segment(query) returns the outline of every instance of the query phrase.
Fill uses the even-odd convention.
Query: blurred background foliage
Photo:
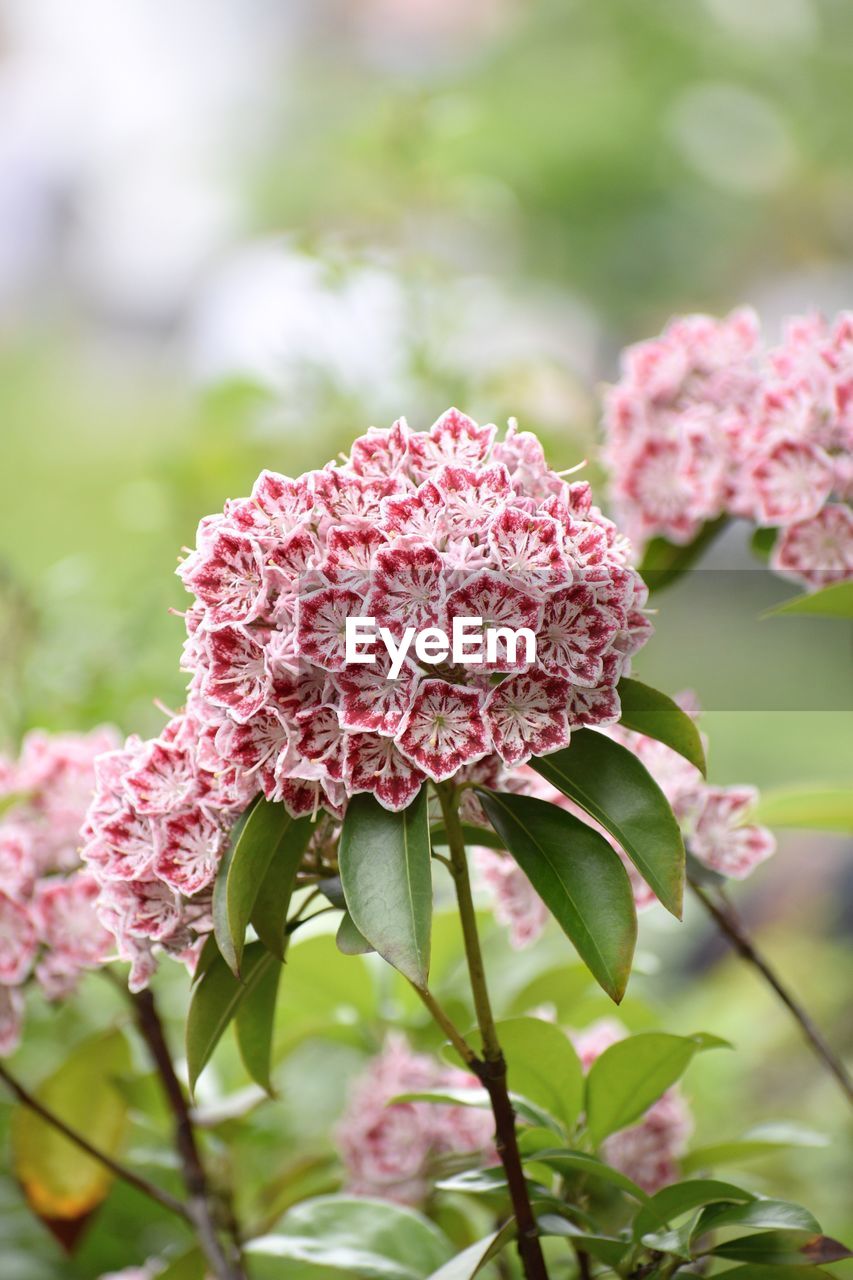
[[[370,423],[384,425],[403,412],[420,428],[454,401],[482,420],[517,418],[541,433],[558,468],[595,455],[598,384],[616,376],[621,345],[659,330],[672,312],[755,303],[773,336],[786,313],[853,303],[853,9],[848,0],[298,0],[176,0],[166,7],[139,0],[0,0],[0,740],[11,746],[32,725],[84,728],[106,719],[147,734],[162,722],[152,698],[179,705],[182,594],[172,571],[200,516],[247,490],[263,465],[293,474],[324,463]],[[713,781],[848,782],[853,764],[850,638],[843,624],[802,618],[756,622],[758,611],[788,594],[785,585],[754,569],[736,528],[703,569],[660,598],[659,632],[637,673],[670,692],[692,683],[706,704]],[[833,1234],[852,1235],[840,1173],[842,1113],[834,1091],[766,996],[695,919],[683,931],[652,915],[643,926],[660,971],[636,981],[671,1030],[705,1028],[733,1038],[739,1051],[695,1064],[690,1081],[702,1133],[730,1134],[736,1122],[794,1119],[825,1130],[836,1142],[768,1168],[775,1189],[814,1205]],[[795,833],[740,896],[769,949],[843,1049],[853,1044],[842,935],[853,914],[853,875],[839,839]],[[137,1223],[132,1193],[116,1192],[71,1273],[44,1234],[25,1224],[13,1185],[0,1196],[3,1276],[96,1275]],[[61,1026],[73,1037],[110,1016],[104,993],[92,983],[71,1012],[47,1015],[28,1055],[34,1077],[46,1071]],[[286,1101],[259,1113],[256,1141],[278,1149]],[[162,979],[179,1014],[187,984],[178,972]],[[332,1052],[305,1042],[282,1071],[297,1074],[300,1055]],[[352,1063],[342,1047],[331,1098]],[[156,1247],[156,1222],[138,1251]],[[235,1063],[223,1084],[241,1083]]]

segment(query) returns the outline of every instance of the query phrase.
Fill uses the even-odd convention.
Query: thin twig
[[[96,1147],[35,1097],[0,1062],[0,1077],[18,1101],[117,1177],[169,1211],[192,1225],[193,1221],[189,1208],[167,1192]]]
[[[726,937],[735,951],[758,971],[791,1013],[816,1054],[836,1079],[849,1102],[853,1105],[853,1079],[842,1061],[829,1044],[809,1013],[787,987],[757,947],[735,907],[721,889],[716,899],[691,877],[689,883],[695,895]]]
[[[483,1048],[483,1060],[476,1058],[470,1066],[488,1093],[495,1122],[495,1144],[505,1172],[517,1227],[517,1246],[526,1280],[549,1280],[518,1146],[514,1111],[507,1087],[507,1067],[501,1049],[491,1008],[477,926],[462,828],[459,818],[457,792],[445,785],[439,785],[437,789],[441,805],[460,917],[469,976]]]
[[[412,983],[413,988],[424,1004],[437,1024],[447,1037],[468,1067],[476,1074],[476,1069],[480,1063],[474,1051],[461,1034],[429,990]]]
[[[183,1177],[190,1200],[190,1213],[198,1234],[200,1245],[217,1280],[245,1280],[245,1273],[236,1246],[231,1257],[227,1255],[221,1240],[212,1194],[198,1148],[188,1104],[182,1087],[177,1077],[153,995],[148,988],[131,996],[138,1027],[153,1060],[174,1120],[176,1147],[180,1158]]]

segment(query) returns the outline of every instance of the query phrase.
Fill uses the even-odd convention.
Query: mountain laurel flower
[[[413,1051],[402,1033],[390,1033],[381,1049],[352,1084],[344,1112],[334,1133],[346,1174],[346,1190],[355,1195],[378,1197],[416,1207],[425,1202],[442,1165],[450,1157],[469,1157],[472,1163],[495,1163],[494,1122],[489,1111],[458,1105],[440,1105],[424,1102],[391,1102],[395,1095],[452,1088],[479,1087],[476,1078],[461,1070],[443,1065],[428,1055]]]
[[[0,1005],[0,1056],[8,1055],[18,1046],[24,1015],[24,990],[32,980],[49,1000],[71,994],[83,971],[100,966],[113,950],[113,939],[99,922],[95,907],[99,885],[79,864],[79,831],[95,785],[95,758],[117,743],[115,731],[103,727],[88,734],[49,734],[36,730],[25,737],[18,759],[0,759]]]
[[[632,1179],[650,1195],[679,1178],[679,1158],[684,1155],[693,1127],[690,1109],[679,1087],[675,1085],[664,1092],[649,1108],[638,1122],[609,1136],[602,1145],[601,1154],[608,1164]],[[616,1020],[607,1018],[594,1023],[571,1036],[585,1072],[589,1070],[595,1060],[609,1047],[626,1036],[628,1031]]]
[[[628,533],[640,547],[656,535],[680,544],[692,542],[704,523],[724,515],[741,517],[778,532],[770,561],[772,569],[811,588],[853,578],[853,517],[850,510],[850,458],[853,447],[853,313],[843,313],[830,325],[816,315],[791,320],[779,348],[763,349],[756,315],[744,308],[719,321],[703,315],[674,319],[661,336],[624,351],[620,381],[607,392],[604,417],[605,451],[616,509]]]

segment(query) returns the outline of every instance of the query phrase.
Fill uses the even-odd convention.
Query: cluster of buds
[[[853,442],[853,313],[842,313],[831,326],[815,315],[791,321],[781,347],[763,350],[755,314],[741,309],[720,322],[702,315],[675,319],[660,337],[628,348],[623,356],[621,380],[608,391],[605,414],[606,452],[616,507],[627,531],[639,547],[656,534],[680,544],[691,543],[704,523],[723,515],[745,518],[761,527],[779,530],[771,554],[772,568],[813,588],[853,577],[853,515],[849,503],[853,487],[850,459]]]

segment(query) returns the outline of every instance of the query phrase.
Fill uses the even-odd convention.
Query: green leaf
[[[639,569],[652,594],[670,585],[687,571],[722,532],[728,524],[728,517],[722,516],[705,524],[691,543],[684,546],[675,545],[660,537],[653,538],[647,545]]]
[[[235,1029],[240,1055],[250,1077],[268,1093],[272,1095],[274,1091],[271,1079],[272,1051],[276,1003],[282,968],[280,962],[264,966],[256,981],[248,990],[238,1005],[235,1017]]]
[[[493,830],[468,823],[462,823],[461,828],[466,847],[486,847],[500,850],[505,848],[503,841]],[[448,840],[446,829],[441,825],[430,828],[431,847],[447,846]]]
[[[700,1179],[682,1182],[666,1187],[654,1194],[643,1209],[638,1213],[633,1226],[634,1239],[639,1240],[645,1235],[659,1231],[680,1215],[715,1202],[738,1202],[749,1203],[755,1198],[751,1193],[726,1182]]]
[[[642,1032],[621,1040],[607,1048],[591,1066],[586,1083],[586,1102],[587,1124],[592,1142],[597,1146],[610,1134],[629,1125],[641,1117],[652,1103],[681,1076],[695,1053],[708,1048],[726,1047],[726,1042],[703,1034],[680,1036],[659,1032]]]
[[[802,1265],[808,1265],[812,1267],[809,1273],[808,1280],[813,1280],[814,1276],[821,1280],[834,1280],[833,1274],[816,1267],[809,1263],[802,1263],[794,1265],[776,1264],[761,1265],[756,1263],[752,1263],[747,1265],[735,1267],[727,1270],[723,1273],[727,1280],[786,1280],[803,1280]]]
[[[617,687],[621,705],[620,723],[626,728],[653,738],[669,747],[691,763],[705,776],[706,772],[705,754],[700,733],[694,720],[669,696],[634,679],[622,678]]]
[[[762,527],[755,530],[750,540],[751,549],[756,556],[766,561],[768,561],[779,533],[779,529],[772,527]]]
[[[820,590],[799,595],[765,612],[762,616],[766,618],[783,615],[807,615],[847,619],[853,618],[853,580],[832,584]]]
[[[663,792],[634,754],[603,734],[589,729],[573,731],[569,748],[530,762],[537,772],[580,806],[613,836],[666,908],[680,920],[683,900],[685,854],[681,832]]]
[[[12,1169],[32,1210],[70,1250],[94,1209],[106,1198],[114,1179],[111,1172],[27,1108],[16,1106],[11,1117]],[[128,1121],[128,1104],[115,1080],[131,1071],[130,1049],[122,1033],[115,1030],[89,1038],[74,1048],[60,1067],[44,1080],[35,1091],[36,1098],[99,1149],[112,1157],[119,1155],[126,1133]]]
[[[429,1280],[471,1280],[516,1237],[516,1227],[514,1218],[497,1231],[473,1244],[432,1274]]]
[[[611,1269],[618,1268],[629,1246],[627,1240],[589,1233],[579,1229],[565,1217],[557,1212],[539,1214],[537,1220],[542,1234],[546,1236],[553,1235],[570,1238],[577,1248],[604,1262]]]
[[[708,1232],[730,1225],[753,1228],[805,1231],[817,1235],[821,1233],[821,1225],[807,1209],[789,1202],[770,1199],[753,1199],[749,1203],[733,1205],[711,1205],[700,1215],[693,1232],[696,1238]]]
[[[648,1203],[649,1199],[648,1195],[626,1175],[588,1153],[565,1148],[546,1148],[533,1152],[524,1158],[552,1167],[563,1176],[575,1174],[597,1181],[604,1182],[622,1191],[642,1204]]]
[[[617,854],[600,834],[563,808],[533,797],[477,789],[477,793],[487,816],[602,988],[617,1002],[623,997],[630,972],[637,932],[636,913],[629,878]]]
[[[302,1202],[289,1210],[276,1233],[253,1240],[246,1247],[254,1280],[278,1280],[295,1273],[282,1262],[306,1263],[363,1280],[426,1280],[449,1260],[452,1250],[448,1239],[423,1215],[387,1201],[331,1195]]]
[[[281,958],[283,951],[285,919],[297,870],[313,830],[313,825],[309,817],[293,819],[282,804],[269,802],[261,796],[251,808],[230,845],[224,882],[218,877],[215,896],[224,894],[224,911],[214,908],[214,924],[220,951],[235,974],[239,975],[246,930],[256,906],[273,951]],[[268,899],[272,888],[273,903]],[[269,874],[272,884],[265,884]]]
[[[371,945],[357,929],[349,912],[345,911],[341,920],[336,936],[336,944],[339,951],[345,955],[359,955],[371,953],[375,950]]]
[[[194,987],[187,1018],[186,1033],[186,1048],[190,1089],[194,1090],[196,1082],[228,1025],[235,1016],[242,1001],[253,992],[269,970],[280,967],[280,961],[259,942],[249,944],[245,949],[241,968],[242,980],[236,978],[222,956],[217,956],[212,960],[203,976]]]
[[[156,1272],[156,1280],[205,1280],[207,1272],[207,1265],[202,1251],[197,1247],[193,1247],[170,1259],[165,1268]]]
[[[725,1241],[709,1251],[713,1256],[737,1261],[803,1267],[840,1261],[853,1255],[843,1244],[829,1237],[796,1230],[766,1231]]]
[[[382,807],[371,793],[356,794],[348,804],[339,846],[339,868],[348,910],[358,931],[387,962],[420,988],[427,986],[432,908],[431,860],[426,786],[403,812],[392,813]]]
[[[508,1072],[507,1081],[511,1093],[527,1100],[561,1122],[568,1131],[572,1129],[580,1112],[583,1100],[583,1070],[575,1050],[566,1034],[554,1024],[533,1017],[518,1017],[496,1023],[498,1039],[506,1060]],[[473,1031],[465,1037],[477,1053],[482,1043],[479,1032]]]
[[[853,789],[841,787],[826,787],[822,788],[788,788],[764,792],[750,814],[749,820],[775,827],[791,827],[835,831],[845,834],[853,834]]]
[[[434,1090],[413,1091],[393,1096],[388,1103],[419,1101],[443,1105],[470,1106],[488,1110],[491,1105],[486,1091],[478,1087],[447,1087]],[[559,1122],[529,1099],[510,1089],[510,1099],[519,1118],[530,1124],[547,1128],[549,1144],[554,1142],[556,1134],[562,1133]],[[444,1055],[455,1067],[460,1060],[451,1046],[446,1045]],[[471,1042],[477,1044],[477,1033],[472,1033]]]
[[[682,1170],[685,1174],[719,1165],[738,1164],[752,1159],[764,1157],[794,1147],[822,1148],[830,1144],[825,1135],[795,1125],[763,1125],[750,1130],[740,1139],[707,1145],[688,1152],[680,1161]]]

